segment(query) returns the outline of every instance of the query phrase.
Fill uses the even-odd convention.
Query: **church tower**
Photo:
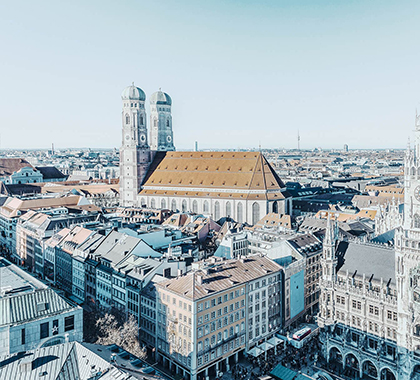
[[[404,179],[404,216],[403,225],[395,230],[395,263],[398,298],[398,330],[397,339],[400,361],[398,378],[409,378],[412,365],[414,352],[420,348],[420,116],[416,114],[414,151],[409,144],[405,156]]]
[[[137,206],[137,196],[150,164],[151,154],[147,139],[147,133],[145,103],[146,97],[144,92],[133,84],[122,91],[122,143],[120,151],[120,205],[126,207],[133,206]]]
[[[318,320],[321,327],[332,325],[334,321],[334,284],[336,280],[337,265],[336,246],[337,237],[336,224],[331,219],[328,213],[327,226],[323,243],[323,251],[321,261],[322,272],[321,287],[322,290],[320,306],[321,308]]]
[[[172,100],[170,96],[160,90],[151,95],[150,106],[150,126],[151,124],[150,137],[151,149],[155,151],[174,151],[175,149],[173,141],[172,120],[171,112]]]

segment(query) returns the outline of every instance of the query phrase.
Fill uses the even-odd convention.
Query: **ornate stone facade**
[[[395,202],[388,206],[386,211],[391,217],[392,226],[384,220],[380,228],[396,228],[394,249],[373,245],[359,244],[357,248],[349,246],[354,243],[337,242],[333,233],[333,223],[329,220],[322,261],[323,275],[320,282],[321,294],[319,321],[322,330],[323,356],[331,363],[336,363],[335,370],[339,372],[346,371],[349,376],[358,377],[368,376],[373,379],[390,380],[420,379],[420,117],[416,116],[416,143],[413,151],[409,146],[405,157],[404,196],[404,215],[402,220]]]
[[[375,217],[375,235],[380,235],[396,228],[402,225],[403,221],[403,214],[400,210],[400,202],[394,198],[389,202],[384,205],[380,205],[377,213]]]

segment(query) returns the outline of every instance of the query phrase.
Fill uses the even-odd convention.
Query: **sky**
[[[123,0],[21,1],[0,1],[0,148],[49,148],[53,142],[57,149],[70,147],[117,148],[121,145],[121,91],[133,82],[145,91],[148,103],[151,94],[161,88],[171,96],[175,147],[179,150],[192,149],[196,140],[202,149],[273,148],[296,148],[298,131],[301,137],[301,148],[341,149],[346,143],[351,148],[404,148],[414,128],[416,107],[420,108],[420,52],[419,1],[357,0],[293,0],[253,1],[245,0],[177,1]]]

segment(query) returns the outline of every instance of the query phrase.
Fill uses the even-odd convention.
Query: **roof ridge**
[[[258,163],[259,157],[261,156],[261,152],[259,152],[259,156],[257,158],[252,175],[251,179],[249,183],[248,190],[247,199],[246,197],[247,201],[249,197],[249,192],[251,189],[251,185],[253,182],[256,170]]]

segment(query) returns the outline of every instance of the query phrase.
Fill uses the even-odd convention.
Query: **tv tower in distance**
[[[297,138],[298,142],[298,151],[300,151],[300,138],[299,129],[298,132]]]

